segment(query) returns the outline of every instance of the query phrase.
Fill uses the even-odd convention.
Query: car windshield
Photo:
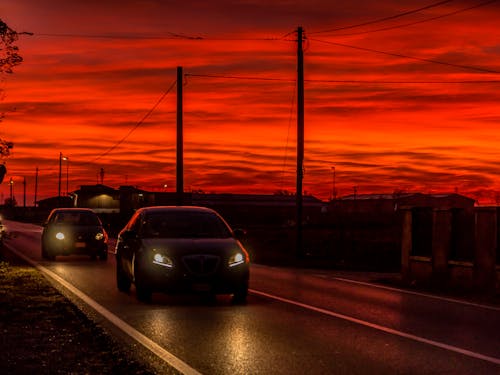
[[[230,231],[226,224],[215,214],[202,212],[171,212],[151,213],[146,216],[142,226],[142,235],[146,238],[226,238],[231,237]]]
[[[98,217],[94,214],[89,212],[80,212],[77,211],[73,212],[57,212],[54,218],[54,223],[59,224],[79,225],[86,226],[96,226],[100,225]]]

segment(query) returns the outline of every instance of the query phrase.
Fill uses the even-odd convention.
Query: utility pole
[[[26,209],[26,178],[27,177],[23,176],[23,208]]]
[[[14,207],[14,203],[13,198],[14,200],[13,196],[14,198],[13,191],[13,186],[14,182],[11,176],[9,183],[10,185],[10,203],[11,207]]]
[[[336,194],[337,196],[336,189],[336,170],[335,166],[333,166],[331,167],[333,176],[332,185],[332,200],[336,200]]]
[[[37,201],[38,183],[38,179],[39,169],[40,168],[36,167],[35,181],[34,198],[34,207],[37,207]]]
[[[60,152],[59,159],[59,169],[58,188],[58,207],[61,207],[61,188],[62,170],[62,152]]]
[[[296,252],[298,257],[303,257],[302,217],[303,215],[303,194],[304,152],[304,74],[303,51],[303,28],[299,26],[297,31],[298,37],[297,62],[297,135],[297,164],[296,187]]]
[[[177,67],[177,144],[176,179],[176,183],[177,205],[183,205],[183,189],[184,191],[183,182],[183,71],[182,67]]]

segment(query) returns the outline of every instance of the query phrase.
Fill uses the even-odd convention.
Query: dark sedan
[[[42,258],[52,260],[58,255],[63,255],[82,254],[89,255],[93,258],[98,257],[102,260],[106,260],[108,253],[108,236],[98,216],[91,209],[81,208],[58,208],[51,211],[44,225],[41,238]]]
[[[204,293],[209,295],[224,294],[232,294],[234,302],[245,303],[248,291],[249,269],[249,255],[238,239],[241,231],[233,231],[220,215],[211,209],[200,207],[172,206],[142,208],[136,212],[118,236],[116,247],[116,273],[118,290],[129,292],[132,283],[135,284],[137,299],[148,302],[155,291],[171,293],[176,292]]]

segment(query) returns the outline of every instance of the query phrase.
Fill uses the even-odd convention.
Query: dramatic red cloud
[[[22,202],[22,180],[27,180],[28,205],[33,203],[35,168],[39,168],[38,199],[57,195],[60,152],[69,157],[69,164],[63,162],[63,189],[65,193],[67,167],[70,191],[97,182],[100,169],[105,168],[104,183],[113,187],[128,184],[148,189],[175,189],[175,151],[176,107],[175,86],[146,120],[137,126],[175,81],[177,65],[184,67],[185,189],[212,192],[271,193],[280,190],[295,191],[296,93],[296,29],[300,24],[305,30],[305,168],[304,191],[326,200],[332,195],[332,167],[335,167],[338,195],[351,194],[355,186],[359,193],[390,193],[396,190],[432,192],[455,191],[478,198],[481,203],[492,203],[500,190],[500,128],[499,90],[500,52],[498,25],[500,2],[469,9],[481,1],[455,1],[385,21],[347,28],[427,6],[420,1],[353,1],[339,5],[326,0],[307,1],[248,1],[237,4],[230,1],[58,1],[26,1],[4,0],[0,6],[1,19],[18,32],[30,31],[34,36],[22,35],[17,44],[25,60],[3,84],[6,94],[0,105],[6,116],[0,127],[0,137],[16,143],[11,157],[7,159],[8,176],[14,178],[16,199]],[[8,198],[9,188],[5,181],[0,187],[3,198]],[[490,192],[488,199],[478,193]],[[271,80],[234,78],[266,78]]]

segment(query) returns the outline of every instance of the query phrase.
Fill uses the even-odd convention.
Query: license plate
[[[207,292],[212,290],[211,285],[206,283],[194,283],[192,286],[193,290],[197,292]]]
[[[78,248],[84,248],[86,247],[86,243],[84,242],[76,242],[75,247]]]

